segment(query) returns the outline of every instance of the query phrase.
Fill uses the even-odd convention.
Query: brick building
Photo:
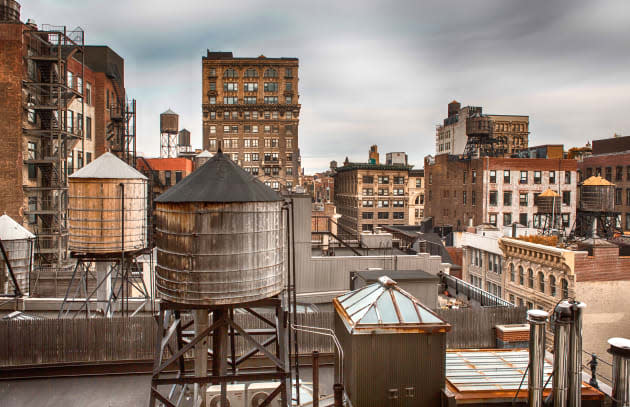
[[[334,202],[337,207],[337,213],[341,215],[338,222],[345,236],[349,235],[355,237],[362,231],[373,231],[375,227],[382,225],[408,225],[408,203],[409,199],[408,186],[408,178],[411,167],[402,165],[387,165],[346,162],[343,167],[338,167],[335,175]]]
[[[565,159],[542,159],[485,157],[473,159],[465,159],[445,154],[434,157],[426,156],[424,168],[426,185],[425,216],[433,216],[435,226],[452,225],[453,229],[460,231],[471,222],[475,225],[487,223],[500,227],[517,223],[525,226],[542,227],[542,217],[538,215],[534,201],[537,195],[550,188],[562,197],[561,214],[562,223],[567,233],[574,224],[576,207],[577,161]]]
[[[300,155],[298,145],[298,129],[300,109],[298,87],[298,68],[299,62],[297,58],[236,57],[230,52],[209,52],[202,59],[203,148],[213,153],[219,148],[247,171],[258,177],[269,186],[276,190],[283,189],[291,190],[297,185],[300,171]]]
[[[465,147],[468,140],[467,128],[466,123],[467,119],[473,116],[482,114],[482,107],[476,106],[466,106],[462,108],[460,103],[456,101],[452,101],[448,106],[447,118],[444,119],[442,124],[437,126],[436,131],[436,154],[446,154],[459,155],[464,153]],[[506,155],[510,155],[528,146],[529,124],[529,116],[519,115],[509,115],[485,114],[493,121],[493,137],[498,140],[497,148],[505,151]]]
[[[408,223],[411,225],[418,225],[424,217],[425,186],[424,179],[424,172],[423,168],[418,170],[410,170],[408,177],[408,194],[409,198],[408,207]]]
[[[193,161],[190,159],[181,157],[177,158],[148,158],[138,157],[137,162],[137,169],[151,180],[152,194],[154,199],[161,194],[193,172],[194,168]]]
[[[563,298],[574,298],[585,303],[584,320],[583,349],[598,354],[605,354],[607,338],[618,336],[626,336],[630,334],[630,298],[623,294],[630,289],[630,257],[620,255],[620,248],[611,242],[600,239],[588,239],[568,248],[561,248],[508,238],[501,238],[498,242],[504,257],[503,266],[503,290],[505,299],[515,304],[552,311],[556,303]]]
[[[306,192],[310,194],[313,199],[313,202],[317,202],[324,203],[332,201],[334,193],[334,179],[331,172],[326,172],[324,173],[317,173],[313,175],[307,175],[302,177],[301,185],[305,188]]]
[[[124,69],[122,59],[107,47],[86,46],[82,29],[71,31],[64,27],[21,23],[18,2],[10,0],[4,5],[17,11],[0,22],[0,129],[4,140],[0,147],[0,209],[35,233],[38,238],[35,260],[38,270],[64,271],[68,268],[67,247],[67,177],[107,149],[122,151],[118,142],[128,141],[126,115],[116,115],[125,100],[124,89]]]
[[[621,215],[620,223],[624,231],[630,231],[630,136],[628,137],[618,137],[593,141],[592,150],[592,155],[584,158],[578,165],[580,177],[580,181],[587,179],[592,176],[600,176],[611,182],[615,185],[615,211]]]

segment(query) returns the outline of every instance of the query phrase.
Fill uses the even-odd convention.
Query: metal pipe
[[[545,337],[546,333],[545,328],[549,314],[541,310],[529,310],[527,313],[527,319],[530,325],[529,352],[528,398],[528,405],[531,407],[542,407],[544,363],[545,341]]]
[[[313,387],[313,407],[319,407],[319,351],[312,351],[312,367],[313,371],[312,375]]]
[[[568,370],[569,374],[568,387],[568,407],[581,407],[582,361],[582,336],[583,332],[582,317],[583,311],[587,304],[577,301],[571,302],[572,314],[572,322],[570,330],[569,353],[569,363]]]
[[[554,310],[553,318],[554,322],[554,348],[553,391],[554,407],[566,407],[568,398],[568,382],[569,350],[570,333],[572,321],[572,314],[571,304],[567,301],[561,301]]]
[[[613,402],[613,407],[630,407],[630,340],[625,338],[620,338],[611,338],[607,341],[611,347],[608,352],[613,355],[613,367],[612,376],[613,388],[612,392]]]

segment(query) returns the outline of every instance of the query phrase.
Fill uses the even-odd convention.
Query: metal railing
[[[441,273],[440,276],[442,284],[444,284],[448,287],[455,289],[456,295],[460,294],[466,296],[470,300],[479,302],[481,306],[496,307],[515,307],[515,305],[507,301],[484,290],[453,276]]]

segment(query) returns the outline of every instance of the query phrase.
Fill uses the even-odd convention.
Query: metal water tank
[[[20,5],[17,1],[13,0],[0,0],[0,22],[20,22]]]
[[[170,109],[167,110],[160,115],[160,133],[178,134],[179,128],[179,115]]]
[[[279,195],[236,164],[225,155],[218,151],[207,163],[156,199],[155,211],[157,255],[156,284],[160,297],[171,302],[185,304],[224,305],[245,303],[274,296],[284,289],[285,259],[285,227],[282,214],[283,201]]]
[[[560,213],[561,209],[562,198],[560,195],[549,188],[535,198],[535,204],[537,207],[537,213],[545,214]]]
[[[179,146],[183,146],[190,147],[191,144],[190,139],[191,134],[189,130],[185,129],[183,129],[179,131],[178,136],[178,144]]]
[[[115,253],[136,251],[147,247],[147,198],[148,186],[146,177],[111,153],[107,152],[69,177],[69,223],[69,249],[74,252],[89,253]]]
[[[614,199],[615,197],[615,185],[603,178],[598,176],[591,176],[579,185],[579,198],[578,209],[587,212],[615,212],[615,207]]]
[[[9,262],[22,294],[29,294],[29,277],[33,262],[33,246],[35,239],[34,235],[11,218],[5,214],[0,217],[0,237],[8,258]],[[13,287],[6,262],[2,255],[0,255],[0,293],[13,294]]]

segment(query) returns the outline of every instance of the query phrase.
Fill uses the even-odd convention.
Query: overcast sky
[[[187,0],[171,1],[145,0],[22,0],[22,19],[33,18],[36,22],[84,28],[87,44],[109,46],[125,59],[127,92],[138,101],[138,151],[150,156],[159,155],[159,114],[169,108],[180,114],[180,126],[191,130],[193,147],[201,148],[201,59],[208,50],[233,51],[235,56],[299,57],[300,114],[299,145],[306,174],[327,168],[330,160],[366,161],[370,144],[378,144],[380,152],[407,151],[411,163],[421,168],[424,156],[434,153],[435,126],[446,116],[447,103],[455,99],[466,105],[481,105],[486,113],[530,115],[530,144],[564,143],[566,148],[618,133],[630,136],[630,1],[584,0],[366,1],[309,1]]]

